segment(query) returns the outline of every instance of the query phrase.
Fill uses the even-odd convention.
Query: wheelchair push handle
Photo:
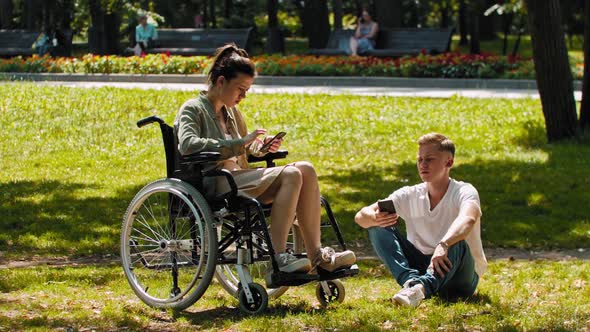
[[[155,115],[154,115],[142,119],[138,121],[137,122],[137,126],[140,128],[152,123],[157,122],[161,125],[166,123],[165,122],[165,121],[159,117]]]

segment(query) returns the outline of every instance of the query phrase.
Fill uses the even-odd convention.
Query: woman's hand
[[[269,146],[268,152],[273,153],[278,151],[282,143],[283,139],[281,138],[275,140],[274,141],[270,147]],[[264,143],[266,143],[270,140],[274,138],[272,137],[266,137],[264,141]]]
[[[244,137],[245,142],[245,146],[249,145],[250,144],[255,141],[258,137],[258,136],[266,134],[266,129],[256,129]]]

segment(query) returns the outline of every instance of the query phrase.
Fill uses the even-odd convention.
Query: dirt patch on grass
[[[583,259],[581,260],[590,260],[590,248],[570,249],[540,250],[533,250],[506,248],[484,248],[488,261],[505,259],[512,260],[550,260],[554,261]],[[36,256],[12,260],[4,260],[0,259],[0,269],[17,268],[25,268],[35,266],[56,266],[54,267],[67,266],[104,265],[120,264],[120,257],[112,255],[106,255],[104,256],[90,256],[73,258],[64,256],[60,257],[42,257]],[[357,256],[360,260],[367,259],[378,259],[371,248],[362,247],[360,248],[350,248],[356,252]]]

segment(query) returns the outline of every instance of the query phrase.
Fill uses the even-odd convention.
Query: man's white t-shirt
[[[406,223],[407,238],[416,248],[426,255],[432,255],[436,247],[461,211],[467,207],[468,203],[473,203],[481,211],[478,192],[471,184],[450,179],[449,187],[442,199],[435,208],[431,210],[428,192],[426,183],[401,188],[392,193],[388,198],[393,200],[397,213]],[[481,222],[479,218],[466,239],[475,262],[475,270],[480,278],[488,267],[481,240]]]

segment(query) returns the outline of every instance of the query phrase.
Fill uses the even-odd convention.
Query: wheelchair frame
[[[131,202],[123,220],[121,239],[121,255],[123,267],[130,285],[139,298],[150,306],[183,310],[193,304],[204,294],[215,274],[225,290],[238,299],[240,310],[253,315],[266,309],[269,295],[264,287],[254,281],[248,266],[255,263],[271,261],[272,273],[266,273],[265,280],[272,297],[278,297],[286,291],[287,287],[300,285],[313,281],[319,281],[316,294],[322,306],[337,301],[342,302],[345,294],[344,287],[338,279],[358,274],[357,266],[330,272],[318,268],[318,274],[296,273],[286,273],[279,271],[271,242],[266,219],[270,214],[270,205],[264,205],[255,199],[238,196],[236,184],[230,172],[225,170],[206,169],[219,159],[220,153],[204,152],[182,157],[177,151],[177,141],[174,129],[157,116],[151,116],[136,122],[139,128],[157,121],[161,130],[166,156],[167,177],[151,183],[142,188]],[[203,180],[209,177],[225,177],[230,185],[229,193],[206,199]],[[327,200],[321,196],[321,202],[329,221],[321,226],[334,228],[341,249],[347,249],[339,227]],[[279,151],[260,157],[249,156],[249,162],[266,162],[267,167],[275,167],[275,160],[287,157],[288,151]],[[301,240],[295,225],[292,230],[293,246],[296,251],[301,251]],[[235,264],[237,276],[228,267]],[[182,268],[192,270],[186,277]],[[230,279],[225,277],[222,266],[230,275]],[[305,258],[305,253],[297,252],[296,256]]]

